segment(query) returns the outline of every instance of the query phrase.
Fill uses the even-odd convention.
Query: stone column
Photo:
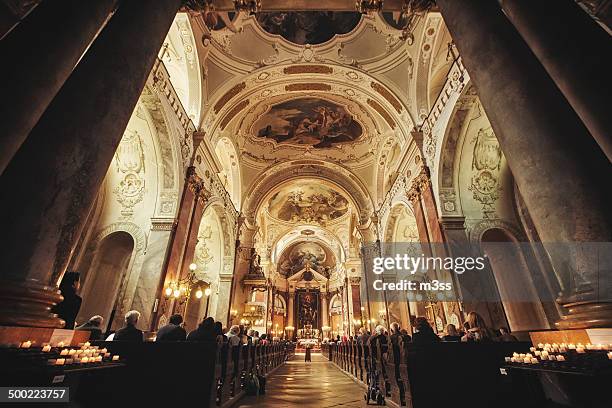
[[[0,175],[4,170],[9,162],[66,80],[89,45],[114,9],[117,0],[98,0],[90,2],[84,7],[82,0],[57,0],[42,2],[0,42],[0,54],[3,58],[1,81],[4,96],[0,101]]]
[[[294,320],[294,306],[295,292],[289,292],[288,295],[288,312],[287,310],[288,315],[287,322],[288,322],[287,326],[291,326],[294,327],[294,329],[293,334],[297,333],[297,328],[295,328]]]
[[[598,24],[573,0],[502,0],[502,7],[505,13],[555,82],[607,156],[612,161],[612,117],[609,113],[609,99],[612,94],[612,86],[609,80],[610,63],[606,63],[601,57],[612,54],[612,42],[608,33]]]
[[[321,319],[322,327],[329,326],[329,314],[328,305],[327,292],[321,292]]]
[[[510,168],[543,242],[608,242],[612,241],[612,190],[597,185],[597,180],[608,180],[611,174],[610,162],[503,12],[497,2],[438,0],[438,5],[470,75],[478,90],[480,99],[506,157]],[[589,264],[580,277],[581,288],[575,288],[560,301],[570,308],[572,328],[612,325],[611,303],[598,304],[593,288],[606,287],[609,274],[602,274],[597,278],[598,266]],[[580,264],[589,260],[575,260]]]
[[[181,0],[163,0],[147,3],[125,0],[85,55],[43,115],[0,178],[0,209],[5,216],[4,236],[9,237],[0,250],[3,277],[0,286],[0,324],[43,325],[49,327],[62,325],[62,321],[49,315],[49,306],[57,300],[56,291],[47,287],[54,273],[61,276],[82,230],[87,214],[93,203],[167,32],[180,5]]]

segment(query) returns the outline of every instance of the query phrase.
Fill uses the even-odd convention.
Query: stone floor
[[[238,403],[237,408],[264,407],[288,407],[299,406],[304,408],[325,407],[366,407],[364,399],[365,390],[344,374],[319,353],[313,353],[311,363],[304,362],[304,355],[297,354],[293,359],[279,368],[267,378],[266,395],[255,397],[245,397]]]

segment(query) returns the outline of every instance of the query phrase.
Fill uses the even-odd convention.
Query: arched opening
[[[102,240],[97,249],[92,263],[85,276],[84,288],[82,292],[83,302],[78,318],[79,323],[86,321],[92,316],[97,315],[103,316],[107,325],[112,328],[115,313],[120,301],[119,296],[129,268],[134,246],[134,240],[128,232],[119,231],[110,234]]]
[[[520,246],[505,230],[494,228],[484,232],[481,239],[481,246],[488,259],[495,280],[510,329],[514,331],[524,331],[548,327],[548,323],[530,272],[528,264]]]

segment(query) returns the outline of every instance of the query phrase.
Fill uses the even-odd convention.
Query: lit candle
[[[112,361],[119,361],[119,355],[115,355],[112,357]]]
[[[69,354],[69,350],[67,349],[62,349],[60,353],[61,356],[65,356]]]
[[[42,351],[43,352],[50,352],[51,350],[51,346],[47,344],[48,345],[43,346]]]
[[[26,349],[31,347],[32,343],[32,342],[28,340],[29,341],[26,341],[22,343],[21,343],[20,347],[22,348],[26,348]]]
[[[557,357],[557,361],[565,361],[565,357],[562,355],[558,355]]]
[[[57,358],[55,365],[64,365],[65,363],[65,359],[63,358],[59,358],[58,360]]]

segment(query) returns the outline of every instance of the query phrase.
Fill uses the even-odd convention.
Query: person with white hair
[[[115,341],[121,341],[144,342],[144,335],[142,331],[136,327],[137,324],[140,317],[140,312],[133,310],[126,313],[125,318],[125,327],[117,331],[113,339]]]
[[[101,327],[104,319],[101,315],[95,315],[90,318],[87,322],[75,328],[75,330],[80,330],[89,331],[90,335],[89,340],[103,340],[103,335]]]
[[[241,344],[242,340],[240,334],[240,327],[237,325],[233,325],[227,334],[228,340],[230,346],[237,346]]]

